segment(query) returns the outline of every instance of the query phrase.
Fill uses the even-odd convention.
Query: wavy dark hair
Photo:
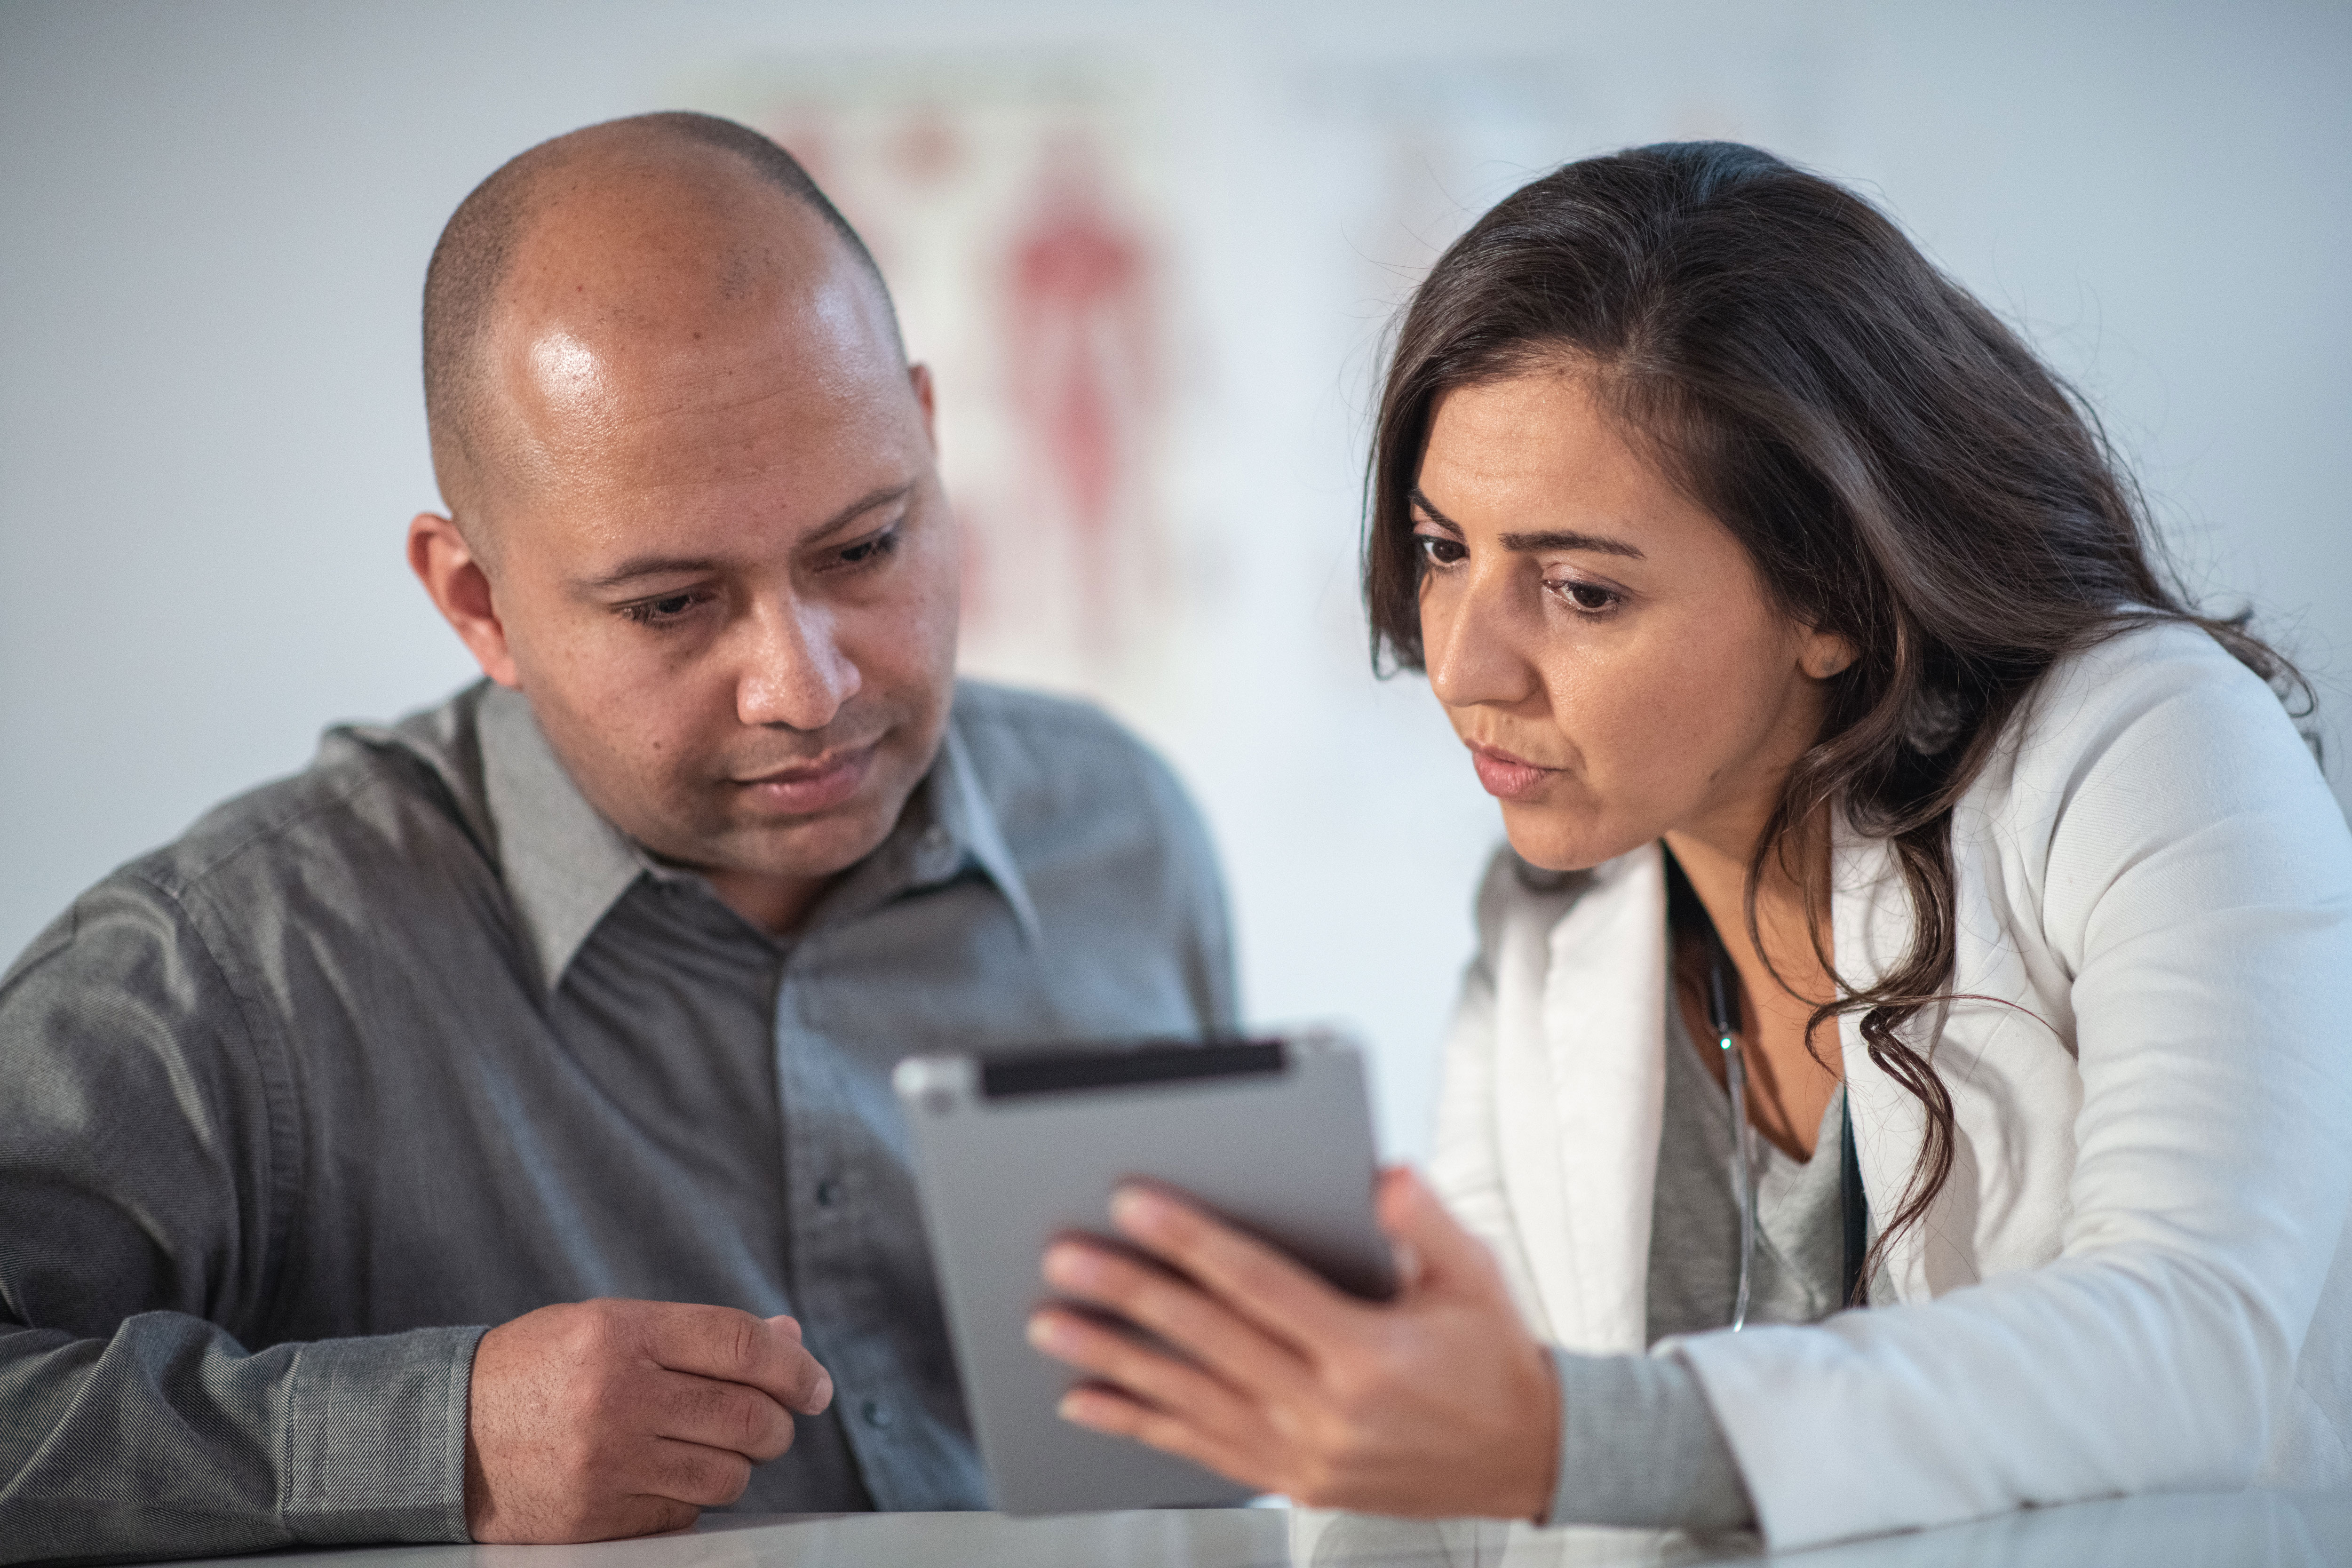
[[[1421,668],[1420,565],[1409,505],[1436,404],[1449,389],[1561,364],[1586,370],[1620,427],[1742,542],[1784,614],[1851,640],[1858,657],[1830,682],[1824,729],[1792,771],[1748,870],[1745,919],[1759,950],[1754,891],[1769,856],[1791,866],[1798,831],[1841,805],[1857,831],[1890,841],[1910,898],[1914,935],[1905,959],[1866,988],[1847,983],[1809,1021],[1808,1049],[1823,1023],[1853,1012],[1871,1060],[1924,1106],[1927,1131],[1921,1156],[1870,1253],[1865,1281],[1898,1236],[1920,1220],[1951,1175],[1956,1142],[1952,1102],[1931,1056],[1903,1038],[1904,1025],[1952,994],[1956,942],[1950,816],[2037,679],[2059,658],[2132,626],[2170,621],[2198,626],[2307,713],[2311,693],[2288,661],[2247,631],[2247,617],[2200,615],[2158,568],[2142,500],[2089,406],[1990,311],[1936,268],[1879,210],[1838,184],[1745,144],[1695,142],[1648,146],[1570,163],[1523,187],[1486,215],[1448,249],[1413,295],[1394,336],[1370,459],[1363,572],[1376,668]],[[1812,942],[1829,965],[1816,889],[1801,878]]]

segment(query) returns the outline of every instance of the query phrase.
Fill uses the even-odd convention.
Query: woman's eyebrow
[[[1634,559],[1645,559],[1644,552],[1637,547],[1616,539],[1569,531],[1546,531],[1528,533],[1510,532],[1500,535],[1500,542],[1506,550],[1519,552],[1555,551],[1579,551],[1598,552]]]
[[[1645,559],[1645,553],[1636,546],[1616,539],[1570,531],[1555,530],[1532,532],[1507,532],[1498,539],[1503,548],[1517,553],[1549,551],[1582,551],[1610,554],[1633,559]],[[1464,532],[1460,525],[1431,503],[1417,486],[1409,492],[1409,502],[1433,522],[1460,535]]]
[[[1410,505],[1423,513],[1431,521],[1459,534],[1463,531],[1460,526],[1432,504],[1416,485],[1409,492],[1408,498]]]

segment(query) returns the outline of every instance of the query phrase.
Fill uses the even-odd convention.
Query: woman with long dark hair
[[[1380,1197],[1408,1279],[1393,1302],[1350,1301],[1248,1239],[1151,1193],[1122,1194],[1118,1223],[1177,1274],[1072,1243],[1048,1253],[1049,1280],[1142,1321],[1188,1353],[1177,1361],[1057,1310],[1035,1320],[1037,1342],[1094,1375],[1064,1412],[1307,1501],[1380,1511],[1761,1530],[1781,1546],[2129,1490],[2341,1482],[2352,1470],[2352,1054],[2339,994],[2352,984],[2352,837],[2283,700],[2305,695],[2292,669],[2244,626],[2188,606],[2154,566],[2141,504],[2087,412],[2010,331],[1853,194],[1752,148],[1696,142],[1571,163],[1502,202],[1448,251],[1412,300],[1391,362],[1372,461],[1365,580],[1378,656],[1425,672],[1508,828],[1479,901],[1481,943],[1450,1043],[1433,1184],[1391,1172]]]

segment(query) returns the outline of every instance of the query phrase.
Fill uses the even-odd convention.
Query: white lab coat
[[[1948,1521],[2021,1506],[2145,1490],[2338,1484],[2352,1468],[2352,834],[2292,723],[2270,690],[2199,630],[2169,626],[2129,633],[2053,668],[1953,817],[1958,937],[1954,1001],[1913,1021],[1955,1100],[1958,1139],[1952,1180],[1873,1283],[1874,1307],[1810,1327],[1760,1327],[1675,1341],[1698,1375],[1776,1548]],[[1531,1324],[1547,1340],[1589,1352],[1640,1352],[1663,1092],[1666,951],[1663,859],[1654,844],[1548,888],[1504,850],[1479,896],[1480,946],[1449,1038],[1433,1179],[1462,1220],[1494,1247]],[[1839,826],[1832,854],[1834,962],[1851,977],[1885,973],[1908,942],[1907,901],[1885,844]],[[1919,1106],[1873,1064],[1850,1016],[1840,1030],[1860,1162],[1874,1215],[1891,1213],[1922,1145]]]

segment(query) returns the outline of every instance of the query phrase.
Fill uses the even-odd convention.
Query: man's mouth
[[[1481,784],[1492,795],[1507,800],[1523,799],[1538,792],[1556,769],[1546,768],[1502,750],[1475,742],[1466,742],[1474,756],[1474,766]]]
[[[806,763],[793,763],[752,776],[731,780],[756,806],[776,816],[804,816],[830,809],[851,798],[865,782],[878,749],[878,741],[854,747],[836,747]]]

